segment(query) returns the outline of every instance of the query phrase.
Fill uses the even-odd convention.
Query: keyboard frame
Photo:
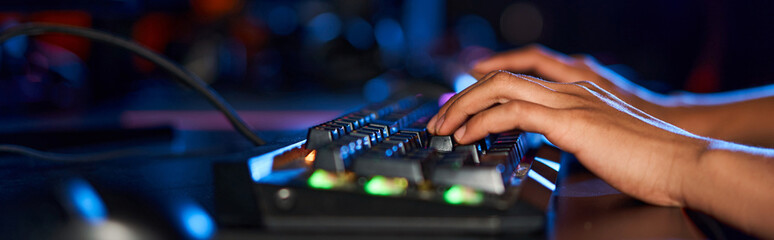
[[[317,189],[310,187],[305,179],[314,172],[317,162],[304,162],[304,156],[311,152],[303,146],[305,140],[250,159],[249,163],[253,179],[252,188],[256,203],[259,207],[262,224],[267,230],[281,232],[358,233],[369,233],[380,232],[384,233],[457,234],[516,234],[533,233],[544,229],[546,220],[545,207],[550,199],[546,197],[542,203],[527,201],[532,193],[524,188],[525,184],[541,185],[529,177],[529,172],[533,163],[531,156],[526,149],[529,141],[523,138],[520,144],[518,170],[503,194],[484,193],[484,201],[477,205],[457,205],[444,202],[443,193],[449,186],[429,185],[432,189],[412,183],[405,192],[398,196],[379,196],[367,194],[363,189],[364,181],[349,181],[347,188]],[[265,177],[281,171],[292,171],[295,175],[279,181],[274,180],[264,181]],[[424,189],[421,197],[418,193],[420,188]],[[354,176],[360,180],[366,176]]]

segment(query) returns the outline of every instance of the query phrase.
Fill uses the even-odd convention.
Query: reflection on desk
[[[547,232],[549,237],[553,239],[698,239],[706,238],[686,214],[683,208],[655,206],[642,202],[620,192],[585,169],[571,155],[563,155],[559,181],[553,197]]]

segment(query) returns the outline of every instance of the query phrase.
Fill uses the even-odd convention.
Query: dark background
[[[558,0],[536,1],[356,1],[125,0],[101,1],[8,0],[0,4],[0,28],[5,29],[24,22],[47,22],[94,28],[134,40],[189,68],[229,100],[259,135],[272,144],[256,149],[234,132],[201,97],[171,80],[166,72],[116,47],[68,36],[52,35],[13,38],[0,46],[0,143],[20,145],[58,152],[86,154],[151,146],[138,155],[115,154],[115,159],[99,162],[54,162],[10,154],[0,154],[0,234],[10,239],[38,239],[60,234],[81,240],[84,229],[71,225],[73,201],[100,199],[107,205],[109,219],[138,224],[163,237],[208,238],[214,227],[208,213],[215,213],[213,163],[230,163],[243,167],[248,158],[299,140],[308,126],[329,120],[368,101],[379,101],[404,88],[424,83],[452,91],[458,74],[479,58],[536,42],[568,54],[587,53],[633,81],[659,92],[685,91],[717,92],[771,84],[774,78],[774,13],[774,1],[664,1]],[[104,209],[92,208],[85,212],[97,218],[105,216]]]
[[[770,84],[774,78],[774,48],[770,44],[774,37],[774,4],[769,1],[611,1],[607,0],[493,1],[243,1],[237,0],[85,1],[11,0],[0,6],[0,26],[6,28],[22,22],[50,22],[95,28],[133,39],[183,64],[222,91],[239,91],[254,94],[270,94],[278,92],[360,92],[367,81],[394,69],[407,78],[415,78],[451,86],[453,79],[448,66],[463,65],[491,53],[520,47],[532,43],[540,43],[564,53],[588,53],[633,80],[660,92],[680,90],[699,92],[715,92]],[[48,35],[39,37],[14,39],[4,44],[0,61],[0,111],[6,116],[81,111],[150,87],[169,84],[158,79],[168,77],[157,68],[114,47],[66,36]]]

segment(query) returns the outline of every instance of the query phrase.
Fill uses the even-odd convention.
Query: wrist
[[[686,147],[686,154],[679,158],[675,158],[672,170],[671,175],[676,176],[678,180],[675,188],[671,189],[670,194],[680,207],[696,208],[695,196],[698,193],[694,190],[707,187],[708,181],[707,176],[703,166],[710,152],[711,139],[694,139],[686,142],[690,145]]]
[[[712,164],[718,154],[722,154],[719,149],[713,147],[713,144],[716,145],[718,140],[710,139],[708,140],[703,140],[707,143],[697,153],[696,158],[689,162],[687,169],[683,169],[681,188],[679,195],[684,207],[705,211],[705,213],[708,209],[708,200],[703,191],[714,186],[714,180],[718,177]]]

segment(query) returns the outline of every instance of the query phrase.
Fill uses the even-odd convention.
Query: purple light
[[[444,105],[448,100],[453,97],[456,93],[452,92],[448,93],[445,93],[440,96],[439,101],[438,100],[439,107]]]

